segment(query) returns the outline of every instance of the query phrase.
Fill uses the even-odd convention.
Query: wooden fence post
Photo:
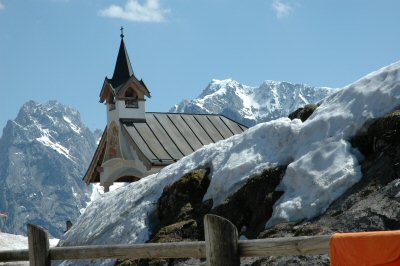
[[[204,224],[205,236],[206,250],[207,266],[240,266],[240,259],[238,249],[238,234],[236,226],[232,224],[229,220],[223,218],[216,215],[208,215],[210,214],[204,216]]]
[[[27,225],[28,231],[29,257],[30,266],[51,266],[51,261],[49,255],[49,244],[48,235],[46,231],[41,227],[30,224]]]

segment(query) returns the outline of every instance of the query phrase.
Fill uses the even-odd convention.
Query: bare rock
[[[231,221],[238,228],[240,233],[248,238],[256,238],[259,233],[264,229],[266,223],[272,215],[272,210],[275,203],[284,192],[279,191],[275,191],[277,186],[280,182],[287,168],[283,166],[279,166],[266,169],[259,175],[254,176],[248,179],[247,183],[220,205],[214,208],[211,213],[221,216]]]
[[[290,120],[296,119],[296,118],[301,120],[303,122],[307,120],[312,114],[319,105],[315,104],[308,104],[303,107],[299,108],[290,114],[289,114],[288,118],[292,119]]]

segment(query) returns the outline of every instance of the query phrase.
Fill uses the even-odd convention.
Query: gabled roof
[[[122,125],[123,131],[137,151],[139,157],[148,168],[155,166],[166,166],[188,155],[207,144],[214,143],[245,131],[247,127],[236,122],[221,115],[204,114],[164,113],[146,113],[146,119],[139,120],[135,119],[125,119],[120,121]],[[84,178],[86,183],[95,182],[99,182],[97,171],[88,171]],[[99,148],[105,150],[105,145],[99,146],[103,143],[102,139],[95,154],[102,161],[100,154],[105,154]],[[88,169],[95,169],[94,165],[98,165],[94,157]],[[106,139],[106,133],[101,137]]]

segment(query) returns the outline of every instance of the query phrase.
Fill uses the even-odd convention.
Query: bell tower
[[[150,93],[143,80],[139,80],[135,77],[129,57],[126,48],[124,40],[123,28],[121,26],[121,40],[113,75],[111,79],[105,78],[100,94],[100,101],[101,103],[105,102],[107,107],[107,127],[113,122],[127,121],[131,120],[134,121],[145,120],[145,96],[150,97]]]
[[[145,96],[150,97],[150,93],[145,84],[142,80],[138,80],[134,74],[132,67],[126,48],[124,40],[123,28],[121,26],[121,40],[113,75],[111,79],[105,78],[100,94],[100,102],[106,104],[107,120],[107,138],[105,151],[101,167],[100,178],[100,182],[104,187],[106,192],[111,184],[123,176],[137,175],[148,170],[145,167],[140,165],[140,160],[137,160],[137,154],[132,149],[123,133],[123,128],[125,124],[136,123],[146,123],[145,108]],[[142,169],[138,173],[138,169]]]

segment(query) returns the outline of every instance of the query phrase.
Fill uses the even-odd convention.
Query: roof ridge
[[[228,117],[223,114],[210,114],[192,113],[183,113],[165,112],[147,112],[147,111],[144,113],[149,114],[162,114],[171,115],[169,114],[176,115],[193,115],[210,116],[216,116],[223,117],[246,128],[250,128],[248,126],[241,124],[243,123],[238,122],[235,120]]]

